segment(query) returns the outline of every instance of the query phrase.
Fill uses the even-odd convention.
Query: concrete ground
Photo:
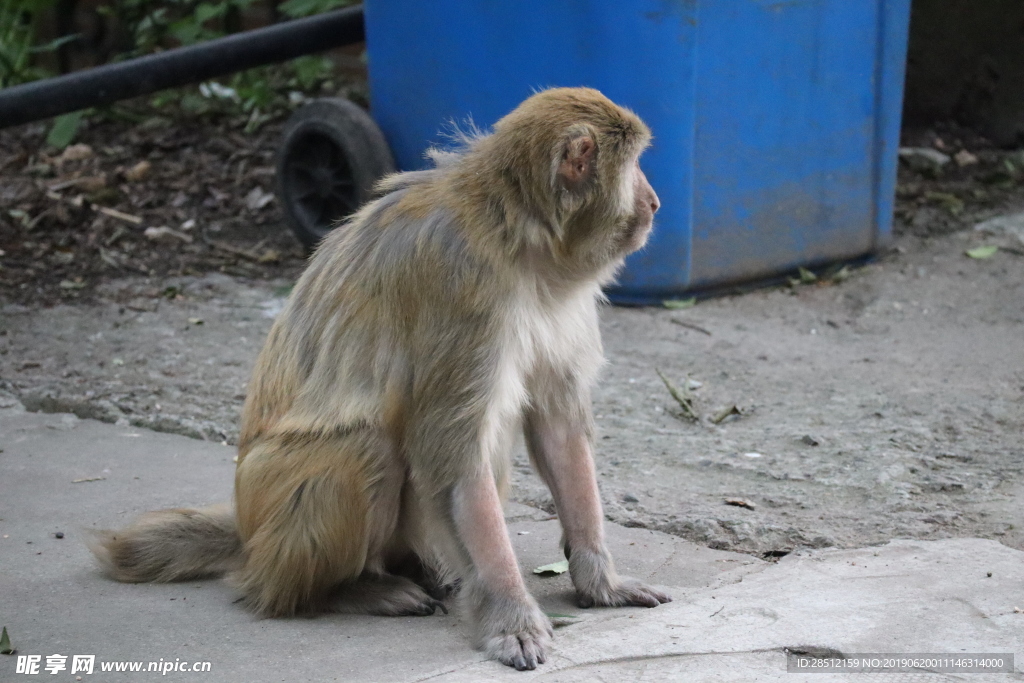
[[[711,549],[659,532],[608,524],[609,543],[621,571],[669,588],[676,601],[656,608],[578,610],[573,603],[568,576],[538,578],[529,569],[559,559],[557,522],[538,509],[512,504],[507,512],[512,535],[528,585],[547,613],[557,615],[555,645],[547,663],[533,672],[517,672],[487,660],[469,646],[466,624],[456,609],[448,616],[389,618],[343,615],[276,620],[257,620],[235,603],[236,596],[222,580],[156,586],[112,583],[97,571],[82,541],[83,528],[122,526],[142,511],[165,506],[198,505],[230,499],[234,449],[177,435],[56,414],[28,413],[16,400],[0,400],[0,620],[18,654],[0,657],[0,681],[36,680],[16,671],[18,655],[41,655],[40,675],[49,680],[145,681],[157,679],[199,681],[482,681],[487,680],[622,681],[874,680],[853,673],[819,676],[786,672],[786,648],[831,653],[989,653],[1024,653],[1024,552],[983,539],[903,540],[865,549],[803,549],[772,563],[742,554]],[[207,672],[115,673],[100,671],[105,663],[210,662]],[[1024,681],[1019,661],[1012,673],[919,673],[913,680]],[[70,673],[73,655],[95,655],[94,674]],[[45,669],[48,655],[66,655],[66,669],[52,675]]]
[[[989,538],[1024,551],[1024,255],[1024,243],[974,230],[931,239],[901,237],[895,248],[847,277],[701,301],[689,309],[607,307],[601,314],[607,363],[594,393],[597,465],[606,514],[616,523],[660,531],[713,548],[772,558],[801,547],[857,548],[897,539]],[[31,410],[64,413],[232,444],[252,367],[290,282],[269,284],[216,274],[169,279],[128,278],[103,285],[98,302],[47,308],[0,304],[0,385]],[[524,447],[517,448],[511,497],[522,504],[553,511],[551,496],[529,467]],[[683,417],[658,372],[679,388],[690,384],[697,422]],[[1006,247],[986,259],[969,258],[966,250],[999,244]],[[733,405],[741,412],[715,423]],[[750,503],[742,508],[725,502],[734,498]]]

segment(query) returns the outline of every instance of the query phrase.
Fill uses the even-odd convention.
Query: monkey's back
[[[410,174],[416,181],[372,202],[327,237],[315,253],[274,324],[257,362],[243,412],[240,460],[256,438],[269,433],[320,430],[362,424],[380,426],[399,417],[406,404],[418,405],[418,395],[445,386],[473,385],[473,379],[464,375],[469,368],[452,367],[445,359],[474,357],[475,349],[456,348],[470,343],[483,349],[497,332],[500,300],[507,295],[509,276],[471,245],[454,214],[433,186],[442,172]],[[431,206],[425,214],[414,207]]]

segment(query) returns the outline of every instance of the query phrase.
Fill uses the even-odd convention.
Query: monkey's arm
[[[473,572],[464,586],[468,601],[481,628],[480,638],[482,647],[488,655],[519,670],[532,669],[545,661],[545,649],[550,643],[552,632],[550,624],[526,589],[506,528],[500,498],[490,466],[486,465],[478,473],[465,477],[454,487],[452,513],[459,538],[471,560]]]
[[[559,518],[563,527],[565,553],[569,563],[571,576],[581,607],[634,605],[653,607],[672,600],[668,595],[636,580],[618,576],[611,557],[604,543],[603,515],[587,424],[589,420],[570,417],[557,410],[543,409],[528,411],[525,422],[526,442],[534,465],[552,493]],[[589,407],[584,406],[579,409],[589,418]]]

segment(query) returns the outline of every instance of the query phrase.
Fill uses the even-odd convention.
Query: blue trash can
[[[647,249],[630,257],[610,297],[621,303],[649,303],[695,291],[869,254],[890,235],[910,0],[522,0],[513,3],[488,0],[366,0],[365,13],[372,110],[402,169],[422,168],[427,146],[444,143],[443,122],[473,120],[479,127],[489,126],[540,87],[586,85],[635,110],[650,126],[656,139],[641,163],[663,203]]]

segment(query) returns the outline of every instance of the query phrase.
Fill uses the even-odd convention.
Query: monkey
[[[322,610],[388,615],[429,615],[442,608],[456,585],[478,647],[490,657],[522,671],[543,664],[552,639],[552,625],[525,588],[502,513],[517,432],[522,431],[531,463],[551,491],[579,606],[656,606],[672,599],[658,588],[618,575],[604,541],[603,515],[592,450],[594,431],[590,393],[604,359],[598,322],[603,286],[611,281],[626,256],[645,245],[661,202],[638,164],[652,136],[640,117],[590,88],[556,88],[536,92],[484,133],[466,134],[458,151],[434,152],[434,168],[386,176],[373,199],[322,240],[274,324],[256,362],[243,410],[232,506],[154,511],[124,530],[98,532],[89,540],[92,551],[109,574],[120,581],[175,581],[227,573],[251,610],[270,617]]]

